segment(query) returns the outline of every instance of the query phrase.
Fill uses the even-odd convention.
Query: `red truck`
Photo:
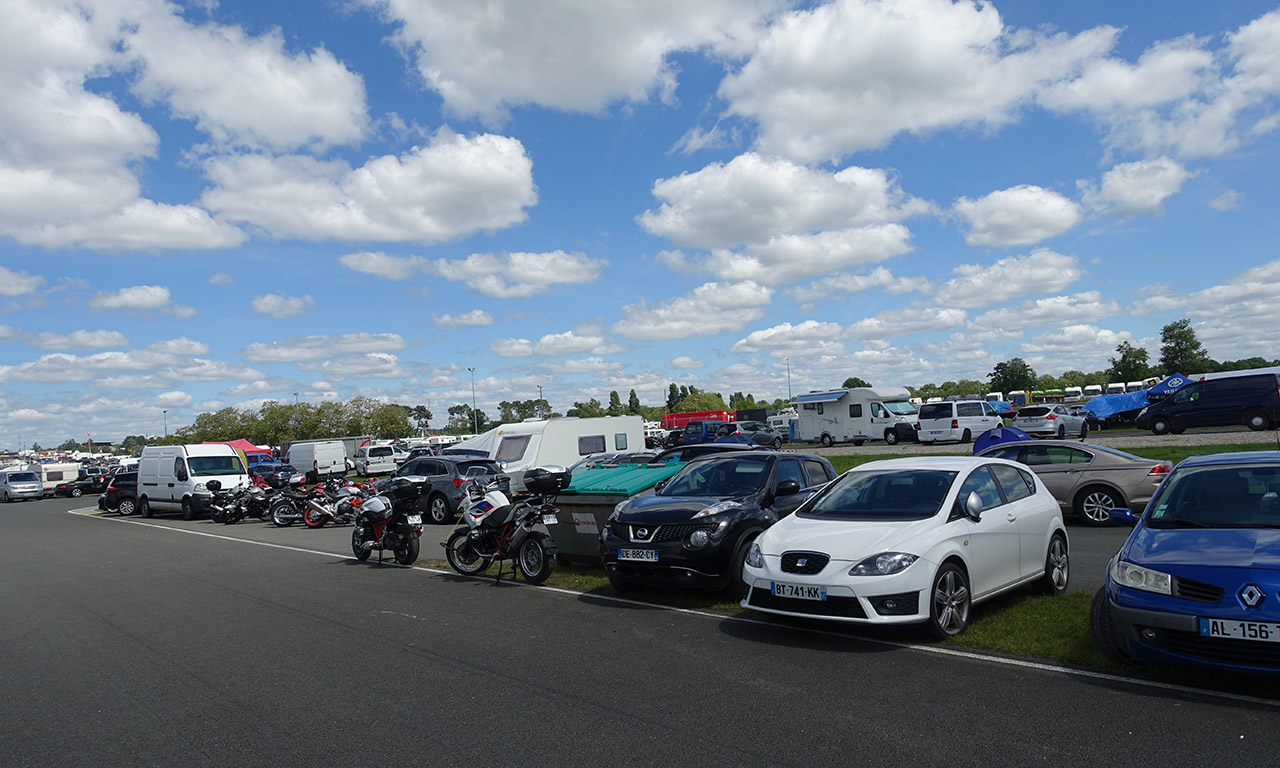
[[[734,414],[724,410],[677,413],[670,414],[661,418],[660,423],[661,427],[666,430],[682,429],[691,421],[718,421],[729,422],[734,420]]]

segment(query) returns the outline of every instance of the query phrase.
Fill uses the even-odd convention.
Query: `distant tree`
[[[1059,377],[1056,377],[1046,374],[1037,377],[1036,384],[1036,388],[1042,390],[1047,390],[1062,389],[1063,386]]]
[[[682,384],[679,389],[679,399],[677,403],[686,399],[690,396],[691,392],[691,388]]]
[[[1083,387],[1090,383],[1089,376],[1083,372],[1078,370],[1069,370],[1062,373],[1059,379],[1059,383],[1062,388],[1073,387]]]
[[[592,398],[586,402],[575,402],[572,407],[566,411],[566,416],[575,416],[581,418],[588,418],[601,417],[608,414],[598,399]]]
[[[641,402],[635,389],[634,388],[630,390],[627,408],[627,413],[631,415],[639,415],[641,412]]]
[[[1280,360],[1269,360],[1264,357],[1254,357],[1229,361],[1223,361],[1217,364],[1215,371],[1237,371],[1276,366],[1280,366]]]
[[[852,376],[843,381],[842,388],[848,389],[852,388],[871,387],[872,385],[868,382],[856,376]]]
[[[414,434],[409,419],[410,408],[396,404],[385,404],[375,408],[370,417],[370,431],[373,436],[384,439],[405,438]]]
[[[669,386],[666,404],[667,411],[671,412],[675,411],[675,407],[681,399],[679,391],[675,383],[671,383]]]
[[[1116,347],[1118,357],[1109,359],[1110,367],[1107,372],[1111,381],[1118,382],[1136,381],[1151,375],[1151,369],[1149,365],[1149,352],[1144,348],[1135,346],[1126,340]]]
[[[426,405],[417,405],[410,408],[409,414],[418,430],[425,432],[429,429],[429,423],[432,418],[432,414]]]
[[[691,412],[717,410],[728,410],[726,405],[721,395],[716,393],[698,391],[685,397],[677,406],[676,412]]]
[[[1188,318],[1183,318],[1164,325],[1161,330],[1160,366],[1163,373],[1170,374],[1177,372],[1189,375],[1211,371],[1213,365],[1197,336]]]
[[[607,411],[607,415],[612,416],[621,416],[625,413],[619,393],[614,389],[609,396],[609,405]]]
[[[728,399],[728,410],[742,410],[759,408],[764,406],[755,399],[753,395],[738,391],[731,394]]]
[[[119,448],[127,452],[131,453],[135,451],[139,451],[149,443],[145,435],[128,435],[118,445]]]
[[[58,446],[56,450],[67,452],[84,451],[84,445],[73,439],[68,439]]]
[[[991,391],[996,391],[1006,394],[1015,391],[1027,391],[1035,388],[1037,376],[1033,368],[1022,358],[1016,357],[1009,360],[997,363],[989,376],[989,386]]]
[[[461,403],[448,407],[449,420],[446,431],[456,434],[463,434],[470,433],[474,430],[472,409],[469,404]]]

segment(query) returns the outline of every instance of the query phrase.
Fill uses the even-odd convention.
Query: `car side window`
[[[807,484],[801,469],[800,462],[794,459],[782,459],[777,464],[774,480],[775,489],[779,483],[788,480],[792,480],[798,483],[800,487],[805,487]]]
[[[1013,502],[1031,496],[1035,485],[1029,482],[1017,468],[1005,465],[992,465],[991,469],[995,475],[1008,501]]]
[[[954,520],[965,516],[964,504],[970,493],[977,493],[982,503],[984,511],[1003,505],[999,488],[988,466],[983,466],[973,471],[965,480],[961,487],[951,514],[948,520]]]
[[[173,473],[175,477],[181,480],[186,479],[187,474],[185,462],[181,457],[177,457],[174,462]]]
[[[1014,445],[998,448],[983,455],[995,458],[999,458],[1018,462],[1021,451],[1023,450],[1021,446]]]
[[[821,462],[812,460],[805,460],[803,464],[806,480],[805,487],[821,485],[827,483],[830,479],[826,467]]]

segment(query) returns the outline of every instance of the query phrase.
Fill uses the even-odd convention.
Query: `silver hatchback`
[[[1085,416],[1074,414],[1066,405],[1032,405],[1023,407],[1013,416],[1011,425],[1034,437],[1046,437],[1062,439],[1069,437],[1078,437],[1082,439],[1088,435],[1088,422]]]
[[[979,455],[1008,459],[1027,465],[1043,482],[1065,512],[1074,512],[1088,525],[1105,525],[1110,523],[1110,510],[1114,508],[1128,508],[1140,514],[1160,483],[1172,468],[1172,462],[1144,458],[1096,444],[1072,441],[1045,440],[1036,442],[1025,441],[999,444],[982,451]]]

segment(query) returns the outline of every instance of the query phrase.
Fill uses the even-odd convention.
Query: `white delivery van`
[[[52,463],[39,465],[43,494],[48,495],[52,494],[57,486],[63,483],[76,480],[81,469],[81,463]]]
[[[523,476],[525,471],[537,467],[559,466],[568,467],[587,455],[611,451],[639,451],[644,449],[644,430],[642,417],[637,416],[589,418],[565,417],[544,420],[534,420],[502,425],[470,440],[457,444],[454,448],[485,450],[490,459],[504,464],[503,473],[511,477],[511,487],[514,492],[524,491]]]
[[[185,520],[191,520],[207,512],[212,495],[207,486],[210,481],[217,480],[225,490],[247,483],[247,471],[239,454],[230,446],[222,444],[192,444],[172,446],[149,446],[144,448],[139,462],[137,491],[139,509],[144,517],[151,517],[155,512],[181,511]]]
[[[374,445],[370,444],[358,447],[353,462],[357,474],[365,476],[394,473],[397,467],[394,458],[394,453],[391,445]]]
[[[918,438],[921,443],[930,444],[936,442],[957,441],[965,444],[989,429],[1003,425],[1003,419],[987,401],[946,401],[937,403],[927,403],[920,407],[918,417]]]
[[[342,441],[334,440],[332,441],[308,442],[294,443],[290,445],[284,462],[294,467],[300,472],[314,472],[321,477],[346,474],[346,451]]]
[[[859,447],[869,440],[883,440],[889,444],[896,444],[901,440],[914,438],[917,409],[910,401],[910,392],[904,387],[866,387],[807,393],[794,399],[798,409],[794,438],[799,442],[820,442],[826,447],[838,442],[850,442]]]

